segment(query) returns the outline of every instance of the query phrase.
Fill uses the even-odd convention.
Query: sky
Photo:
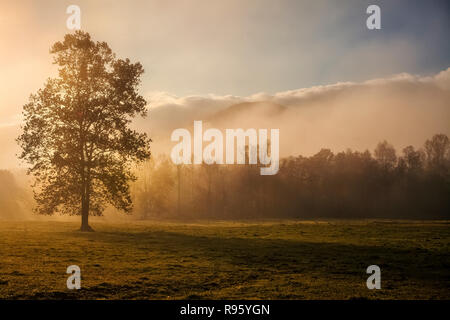
[[[0,0],[0,37],[2,45],[0,52],[0,141],[6,150],[0,157],[0,167],[10,167],[16,164],[13,137],[19,132],[20,112],[29,95],[42,87],[46,79],[56,73],[49,51],[50,46],[68,33],[66,8],[72,4],[80,5],[82,29],[91,33],[94,40],[106,41],[118,56],[141,62],[146,71],[142,78],[142,94],[155,105],[164,106],[168,98],[178,101],[191,97],[216,97],[222,101],[238,102],[259,97],[277,96],[281,93],[342,83],[361,83],[375,79],[389,79],[398,74],[406,74],[411,77],[435,77],[450,66],[450,1],[363,1],[359,0],[325,1],[214,0],[160,1],[13,1]],[[381,30],[368,30],[366,26],[366,9],[372,3],[381,7]],[[431,107],[434,119],[449,115],[436,113]],[[448,101],[445,94],[437,100]]]

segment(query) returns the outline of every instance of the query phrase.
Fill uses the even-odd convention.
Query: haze
[[[309,1],[178,1],[174,4],[163,1],[137,1],[132,4],[106,1],[76,1],[82,12],[82,28],[90,32],[95,40],[106,41],[118,55],[142,63],[146,71],[142,84],[142,91],[149,100],[149,119],[135,124],[149,132],[154,139],[154,153],[165,152],[171,146],[166,143],[172,129],[192,125],[192,120],[203,120],[217,126],[280,127],[281,154],[312,154],[325,146],[337,151],[348,148],[371,149],[383,138],[400,147],[412,143],[419,146],[435,132],[449,133],[449,93],[448,82],[450,61],[448,35],[450,9],[447,1],[427,3],[419,1],[378,1],[382,11],[382,30],[370,31],[365,26],[367,1],[319,1],[313,3]],[[41,87],[47,77],[56,75],[48,49],[67,32],[65,10],[73,1],[23,1],[15,3],[0,1],[0,36],[4,45],[0,53],[0,142],[2,149],[0,156],[0,168],[15,168],[19,166],[15,153],[19,152],[14,140],[20,131],[21,110],[29,95]],[[233,105],[244,102],[276,103],[287,110],[265,117],[265,106],[260,110],[238,110]],[[214,114],[231,107],[226,121],[217,119]]]

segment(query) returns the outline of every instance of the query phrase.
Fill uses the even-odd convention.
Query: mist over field
[[[171,132],[178,128],[187,128],[193,133],[192,126],[194,120],[203,120],[204,128],[213,127],[225,130],[227,128],[280,128],[280,157],[301,155],[306,156],[314,155],[323,148],[327,148],[336,153],[350,149],[358,151],[368,150],[372,152],[379,142],[386,140],[400,153],[402,148],[411,145],[420,150],[425,140],[437,133],[450,134],[450,106],[450,68],[435,75],[424,77],[404,74],[382,79],[374,79],[359,83],[343,83],[281,92],[273,95],[260,93],[248,97],[226,96],[199,96],[177,97],[164,93],[155,93],[147,95],[149,115],[146,119],[136,119],[133,124],[138,129],[149,133],[153,140],[152,147],[153,158],[158,159],[164,155],[168,155],[175,142],[170,141]],[[25,169],[22,165],[22,169],[4,170],[0,176],[3,188],[7,188],[0,199],[0,219],[44,219],[31,212],[33,201],[30,186],[31,178],[25,176]],[[160,177],[151,178],[149,183],[154,185],[153,195],[158,194],[163,185],[170,189],[161,201],[176,203],[176,196],[168,196],[175,191],[176,181],[171,182],[173,169],[168,168]],[[2,139],[4,144],[3,163],[17,148],[14,139],[18,129],[17,124],[0,127],[3,132]],[[130,215],[124,215],[110,209],[105,212],[106,219],[125,220],[136,218],[136,211]],[[138,170],[138,183],[146,179],[144,171]],[[73,220],[75,217],[64,217],[56,216],[51,219]],[[184,194],[189,194],[189,189],[183,190]]]
[[[318,210],[334,212],[351,208],[337,208],[339,200],[360,189],[377,187],[378,196],[388,208],[393,208],[389,201],[404,203],[429,184],[437,188],[441,202],[446,192],[442,165],[433,164],[433,151],[425,150],[425,143],[437,134],[450,135],[450,71],[448,57],[448,3],[438,2],[431,6],[420,2],[388,2],[383,4],[383,28],[379,31],[366,29],[367,3],[287,2],[280,5],[265,0],[259,3],[232,1],[225,3],[204,1],[196,8],[184,3],[162,4],[158,2],[140,2],[134,6],[123,4],[107,5],[103,2],[79,1],[83,12],[83,30],[88,30],[96,40],[106,41],[118,56],[141,62],[145,70],[139,92],[147,101],[148,118],[133,118],[132,127],[154,139],[151,145],[152,160],[133,168],[139,179],[131,185],[135,208],[130,216],[106,208],[105,218],[128,219],[147,216],[141,212],[150,211],[153,218],[166,211],[172,216],[182,208],[194,216],[213,208],[212,218],[221,207],[221,216],[244,201],[243,210],[260,210],[258,197],[274,198],[270,205],[264,204],[266,210],[280,204],[269,187],[284,191],[283,197],[305,198],[313,203],[309,208],[289,208],[303,217],[327,193],[331,208]],[[48,51],[52,43],[67,33],[67,4],[44,1],[40,7],[26,2],[18,4],[2,2],[1,35],[9,47],[0,53],[4,64],[0,77],[6,85],[0,87],[0,161],[2,192],[0,199],[0,219],[74,219],[78,217],[40,216],[31,212],[34,203],[31,185],[34,179],[25,175],[26,165],[18,160],[19,146],[15,140],[23,130],[24,120],[21,112],[29,94],[41,87],[46,78],[56,76],[58,67],[53,65]],[[243,168],[215,167],[175,168],[167,157],[175,143],[170,141],[171,132],[178,128],[192,129],[194,120],[202,120],[204,128],[254,128],[279,129],[282,166],[277,176],[262,181],[243,178]],[[375,155],[380,142],[391,160],[389,170],[383,171],[385,155]],[[335,182],[342,194],[333,198],[334,189],[325,190],[324,184]],[[424,210],[436,205],[428,195],[422,202]],[[385,173],[392,181],[382,181]]]

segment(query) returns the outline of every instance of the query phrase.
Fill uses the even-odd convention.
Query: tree
[[[132,63],[128,60],[118,59],[105,42],[94,42],[87,32],[78,31],[73,34],[67,34],[62,42],[56,42],[49,52],[54,55],[54,64],[59,66],[58,78],[48,79],[43,89],[30,96],[29,103],[25,105],[23,113],[25,122],[22,133],[17,140],[23,150],[19,157],[31,165],[27,172],[35,176],[34,193],[37,204],[35,209],[38,213],[50,215],[56,212],[82,216],[81,231],[92,231],[88,223],[88,215],[101,215],[105,206],[109,204],[128,213],[132,208],[128,182],[136,179],[131,170],[131,162],[140,162],[150,157],[150,140],[145,133],[140,133],[130,128],[131,119],[137,115],[146,117],[146,101],[138,92],[140,77],[144,71],[140,63]]]
[[[132,193],[134,197],[136,207],[134,211],[143,219],[151,217],[161,217],[169,215],[176,211],[174,207],[176,196],[173,194],[176,189],[176,169],[170,158],[164,155],[158,157],[154,157],[137,168],[137,173],[139,180],[134,185],[134,189]]]
[[[446,164],[450,158],[450,141],[448,137],[444,134],[437,134],[432,137],[432,139],[425,142],[425,149],[427,156],[428,165],[433,169],[439,171],[445,171]]]
[[[385,140],[385,141],[379,143],[374,151],[375,157],[375,158],[385,170],[393,169],[395,166],[397,160],[395,148]]]
[[[411,145],[404,148],[403,151],[404,156],[402,158],[405,164],[407,169],[410,171],[416,172],[422,169],[423,169],[423,165],[425,156],[423,152],[423,151],[420,150],[416,151],[413,146],[412,147]]]

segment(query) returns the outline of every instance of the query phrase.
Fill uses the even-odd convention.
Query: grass
[[[121,223],[93,223],[96,233],[84,233],[77,231],[80,223],[66,222],[0,222],[0,299],[450,299],[450,222],[361,221],[291,221],[175,223],[151,222]],[[368,290],[366,286],[366,268],[373,264],[380,266],[382,290]],[[81,266],[82,290],[68,290],[66,268],[73,264]]]

